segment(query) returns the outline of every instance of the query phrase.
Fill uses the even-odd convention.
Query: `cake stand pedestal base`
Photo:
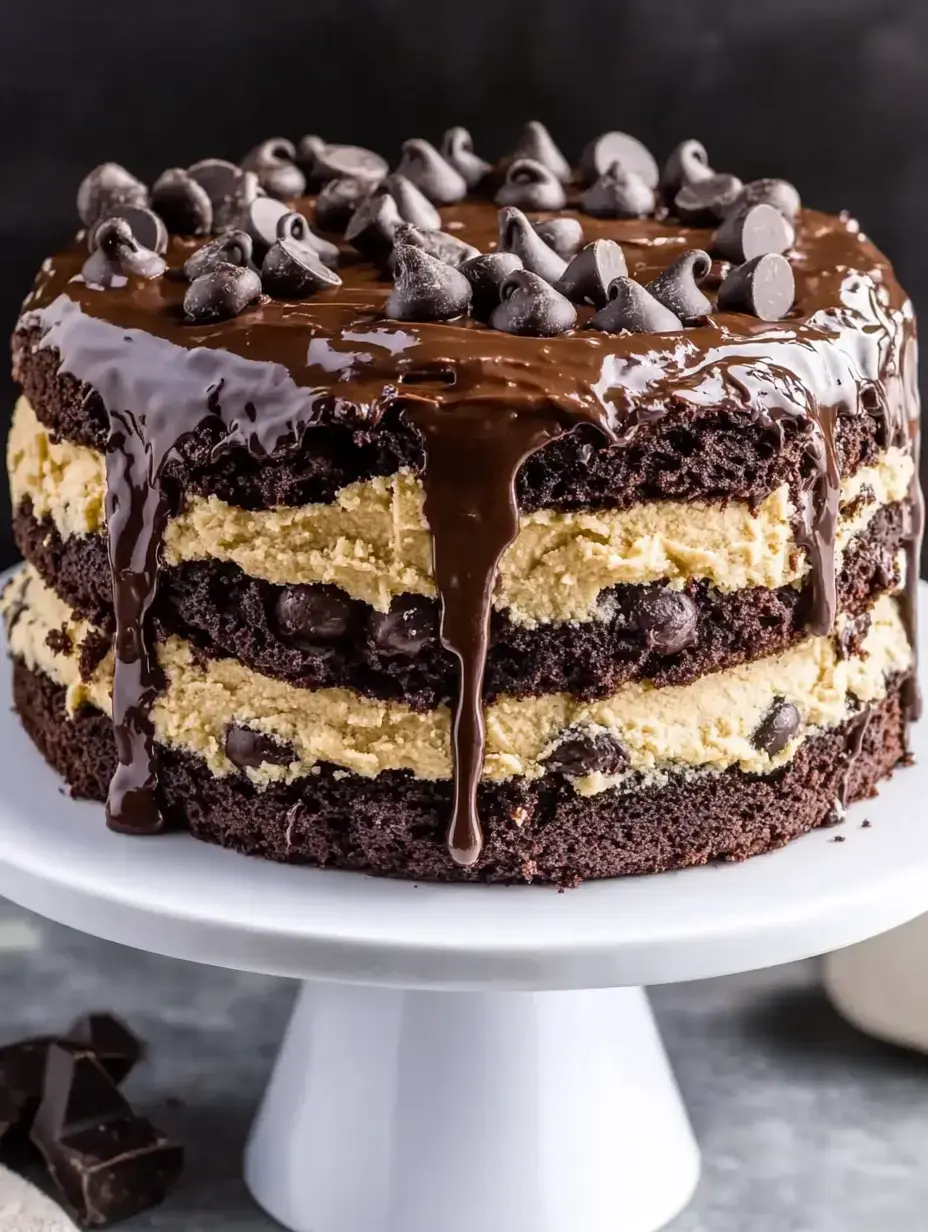
[[[246,1154],[246,1181],[259,1203],[285,1226],[298,1232],[629,1232],[654,1232],[686,1206],[700,1173],[697,1147],[645,995],[637,988],[545,993],[443,993],[310,983],[304,985]]]

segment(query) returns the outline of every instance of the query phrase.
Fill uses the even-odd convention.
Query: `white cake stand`
[[[744,863],[593,884],[562,894],[546,888],[438,887],[261,863],[175,835],[139,840],[107,832],[100,806],[69,801],[10,713],[0,710],[0,894],[68,926],[149,951],[221,966],[306,980],[247,1150],[246,1179],[259,1204],[294,1232],[655,1232],[685,1206],[698,1180],[698,1151],[641,984],[687,980],[782,963],[854,943],[905,922],[928,909],[928,720],[912,731],[917,767],[896,775],[876,800],[853,807],[841,829],[813,833],[779,852]],[[0,696],[9,696],[9,667],[0,671]]]

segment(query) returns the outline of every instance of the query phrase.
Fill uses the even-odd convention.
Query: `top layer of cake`
[[[781,570],[758,584],[789,585],[810,575],[809,631],[827,635],[835,622],[839,503],[864,503],[888,474],[881,504],[897,499],[914,470],[908,446],[917,409],[913,315],[887,263],[851,220],[802,210],[778,180],[746,187],[677,151],[658,197],[656,175],[634,146],[614,142],[609,165],[587,166],[562,189],[563,168],[534,128],[531,158],[488,169],[465,199],[437,153],[415,142],[400,167],[437,201],[444,240],[424,229],[397,233],[402,209],[423,223],[425,203],[397,179],[369,198],[375,176],[354,182],[369,224],[352,223],[360,253],[340,243],[338,276],[293,243],[292,218],[264,261],[266,296],[249,267],[249,244],[224,242],[219,264],[191,285],[181,270],[203,239],[171,234],[161,263],[100,222],[119,212],[157,248],[161,237],[137,211],[144,194],[100,173],[82,199],[95,250],[88,261],[86,235],[44,266],[13,341],[17,373],[40,421],[67,447],[106,451],[107,515],[117,631],[113,713],[122,764],[110,799],[111,818],[133,829],[158,825],[151,792],[156,774],[148,713],[157,691],[157,674],[145,629],[163,544],[169,558],[182,507],[194,540],[208,540],[210,500],[233,505],[244,519],[236,538],[245,553],[260,529],[245,513],[320,504],[343,508],[349,487],[383,475],[411,502],[413,525],[430,531],[431,569],[419,545],[380,607],[408,592],[440,596],[442,642],[461,663],[454,738],[455,804],[451,845],[461,863],[475,860],[481,842],[474,795],[483,760],[482,696],[492,593],[514,624],[590,619],[603,586],[675,576],[662,557],[631,580],[591,568],[596,543],[610,543],[609,560],[630,558],[609,539],[623,533],[617,515],[648,502],[691,502],[674,542],[696,555],[716,534],[718,567],[687,572],[725,590],[740,506],[768,513],[780,534]],[[191,179],[213,194],[210,210],[219,227],[241,221],[259,242],[274,214],[247,173],[200,166]],[[452,239],[486,252],[511,250],[528,272],[491,289],[496,312],[471,268],[474,302]],[[581,560],[588,594],[572,605],[549,601],[552,578],[512,564],[521,543],[529,565],[569,539],[561,579]],[[295,210],[327,219],[339,182],[331,167],[365,164],[318,144],[311,149],[311,174],[329,183],[321,199],[300,197]],[[568,265],[511,203],[498,213],[498,201],[522,202],[532,221],[573,221],[547,237],[567,252],[599,239],[622,246],[583,250],[587,265]],[[280,176],[278,162],[251,158],[268,191],[293,190],[299,180]],[[155,202],[203,204],[182,173],[174,173],[174,197],[155,187]],[[296,561],[286,580],[334,582],[353,593],[344,576],[301,575]],[[754,553],[762,575],[776,553],[773,530]],[[569,528],[592,510],[602,520],[572,538]],[[376,538],[376,510],[357,530]],[[324,244],[312,239],[314,257],[336,260]],[[543,541],[524,540],[530,513]],[[781,296],[790,271],[796,287],[792,304]],[[206,225],[191,206],[192,226]]]

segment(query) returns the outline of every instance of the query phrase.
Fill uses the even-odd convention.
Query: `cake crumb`
[[[829,840],[831,842],[838,843],[842,843],[846,841],[846,836],[838,835]]]
[[[865,829],[872,828],[872,822],[868,819],[864,819],[861,823],[861,828]]]

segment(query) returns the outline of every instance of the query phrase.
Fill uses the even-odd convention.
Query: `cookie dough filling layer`
[[[570,512],[542,510],[522,515],[519,536],[502,557],[493,605],[520,626],[604,618],[603,592],[614,586],[665,581],[675,588],[702,579],[726,594],[751,587],[771,589],[802,582],[811,569],[807,553],[796,541],[797,511],[786,485],[781,485],[754,508],[740,500],[724,503],[656,501],[626,509]],[[259,510],[243,510],[215,497],[189,496],[182,512],[168,524],[163,554],[167,565],[210,559],[236,564],[246,574],[273,584],[332,584],[383,613],[400,594],[435,596],[431,537],[424,513],[424,492],[419,478],[407,471],[342,487],[332,503]],[[53,441],[25,399],[19,399],[7,452],[14,506],[29,498],[35,517],[50,517],[61,537],[104,532],[105,460],[96,450],[64,441]],[[843,480],[836,543],[836,570],[850,541],[865,530],[882,507],[906,499],[914,469],[910,451],[894,446]]]
[[[610,788],[654,782],[678,772],[737,770],[766,775],[788,763],[807,739],[836,726],[886,694],[887,680],[909,670],[913,659],[894,596],[885,596],[872,608],[870,629],[857,656],[843,657],[833,637],[811,638],[781,654],[702,678],[687,686],[658,689],[637,682],[600,701],[582,702],[566,693],[519,699],[504,697],[486,708],[487,746],[485,780],[536,779],[558,767],[580,795],[594,795]],[[172,637],[158,647],[166,684],[151,712],[158,744],[199,756],[215,777],[244,772],[256,786],[293,781],[326,765],[369,778],[389,771],[407,771],[423,781],[451,778],[450,713],[446,706],[420,714],[403,705],[378,702],[344,689],[305,690],[265,677],[231,659],[202,660],[183,639]],[[82,677],[80,654],[94,634],[27,565],[8,587],[2,602],[14,658],[67,689],[67,706],[73,716],[85,703],[109,713],[112,684],[111,654]],[[605,738],[609,752],[601,768],[566,760],[563,750],[578,741],[593,749]],[[758,735],[787,703],[795,717],[778,743]]]

